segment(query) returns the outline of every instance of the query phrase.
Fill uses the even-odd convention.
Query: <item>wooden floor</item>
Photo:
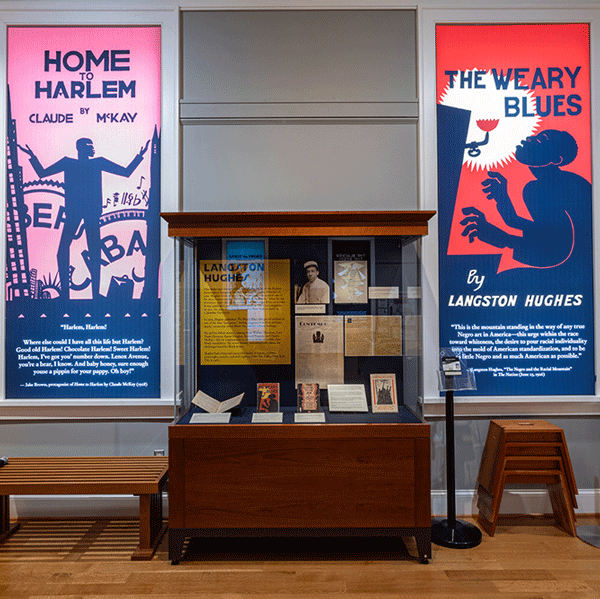
[[[182,597],[232,599],[333,599],[337,598],[358,599],[494,599],[590,599],[600,597],[600,550],[559,529],[552,518],[512,517],[503,516],[493,539],[484,534],[482,544],[476,548],[463,550],[442,548],[434,545],[432,561],[426,566],[417,562],[415,542],[407,538],[404,543],[370,539],[322,539],[316,540],[264,539],[213,540],[203,543],[190,541],[184,559],[175,567],[168,562],[166,537],[152,562],[132,562],[129,558],[139,539],[136,521],[125,520],[44,521],[28,520],[0,549],[0,598],[5,599],[37,599],[118,598],[129,599]],[[578,524],[599,524],[598,518],[578,518]]]

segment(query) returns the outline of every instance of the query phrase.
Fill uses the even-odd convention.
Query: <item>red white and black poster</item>
[[[469,393],[479,395],[581,395],[594,394],[593,267],[590,96],[590,25],[576,24],[439,24],[436,28],[436,65],[437,71],[440,347],[453,349],[476,372],[477,390]]]
[[[160,64],[160,27],[9,27],[7,35],[7,129],[6,398],[53,398],[156,397],[160,396]]]

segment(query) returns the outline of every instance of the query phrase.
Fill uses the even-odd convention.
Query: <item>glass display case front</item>
[[[176,229],[176,223],[186,219],[182,214],[163,215],[178,238],[177,256],[179,333],[178,388],[174,417],[179,424],[210,422],[250,423],[258,422],[385,423],[417,423],[423,421],[420,245],[422,233],[433,213],[409,213],[421,226],[398,226],[407,213],[390,213],[376,218],[380,226],[361,225],[361,216],[348,213],[347,221],[338,213],[300,225],[289,212],[283,222],[264,227],[265,215],[253,227],[253,215],[222,215],[229,226],[211,226],[207,215],[202,226]],[[204,218],[196,214],[192,219],[201,224]]]

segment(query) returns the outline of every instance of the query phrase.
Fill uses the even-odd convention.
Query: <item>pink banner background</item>
[[[93,141],[95,153],[125,167],[151,138],[155,129],[160,133],[160,27],[8,27],[8,80],[13,118],[16,122],[17,140],[21,146],[28,145],[45,168],[65,156],[77,158],[76,140],[85,136]],[[52,279],[57,273],[56,253],[62,228],[57,218],[64,199],[55,193],[59,188],[46,186],[25,187],[25,200],[30,217],[39,216],[27,229],[30,267],[37,270],[38,278]],[[146,244],[146,227],[144,219],[128,218],[102,226],[101,237],[115,236],[118,245],[125,249],[124,255],[106,264],[102,269],[100,293],[106,294],[111,276],[144,276],[144,255],[140,250],[139,238]],[[129,178],[103,173],[103,215],[127,209],[146,211],[150,180],[151,144],[142,162]],[[87,51],[98,57],[105,51],[126,50],[129,54],[119,54],[119,66],[129,70],[104,70],[104,63],[97,66],[92,63],[87,71],[85,63],[76,71],[69,71],[62,63],[60,72],[54,64],[45,72],[45,51],[53,58],[72,52],[66,63],[74,67],[80,53],[85,59]],[[135,80],[135,97],[129,94],[114,98],[100,97],[71,97],[71,82],[89,83],[91,94],[102,94],[103,82],[123,80],[128,87]],[[71,244],[71,265],[75,268],[72,281],[78,285],[89,276],[81,254],[86,249],[85,234]],[[28,155],[19,150],[19,163],[23,169],[23,182],[28,183],[39,179],[30,164]],[[35,98],[36,81],[43,90],[50,84],[53,96],[58,88],[67,91],[54,98],[48,98],[46,92]],[[79,291],[71,290],[71,299],[91,298],[91,286]],[[136,282],[133,297],[139,297],[144,283]],[[44,179],[63,181],[61,173]],[[118,84],[110,84],[109,90],[119,90]],[[109,115],[104,123],[97,115]],[[113,253],[114,258],[120,253],[117,247]]]

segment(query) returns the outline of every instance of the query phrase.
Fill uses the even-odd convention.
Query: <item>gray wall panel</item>
[[[168,424],[163,422],[89,422],[85,423],[74,422],[41,423],[31,422],[26,424],[0,424],[0,455],[9,457],[22,456],[103,456],[152,455],[155,449],[168,450]]]
[[[290,102],[399,101],[416,99],[415,11],[361,11],[262,11],[184,12],[182,17],[183,79],[183,100],[188,101],[213,102]]]
[[[417,132],[415,124],[382,125],[372,124],[302,124],[222,125],[187,125],[183,131],[183,211],[338,210],[417,210]]]

